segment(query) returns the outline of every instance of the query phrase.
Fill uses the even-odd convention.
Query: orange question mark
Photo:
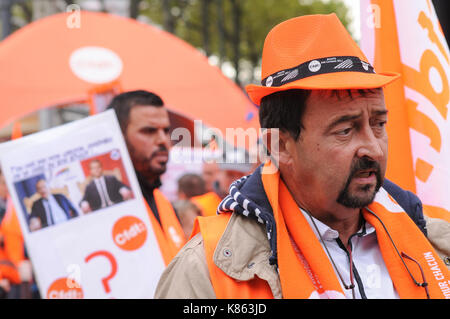
[[[92,253],[85,258],[85,262],[87,263],[88,262],[93,258],[100,256],[106,257],[109,261],[111,264],[111,270],[110,274],[106,277],[102,279],[102,283],[106,293],[110,293],[111,289],[109,285],[109,281],[116,275],[117,271],[117,262],[113,255],[107,251],[97,251]]]

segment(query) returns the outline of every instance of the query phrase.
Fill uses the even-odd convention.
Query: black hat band
[[[316,75],[329,73],[344,72],[352,72],[375,73],[374,68],[369,63],[365,62],[354,56],[340,56],[336,57],[329,57],[312,60],[301,64],[296,67],[276,72],[262,80],[262,85],[268,87],[278,87],[294,81]]]

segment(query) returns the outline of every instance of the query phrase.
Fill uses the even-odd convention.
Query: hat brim
[[[356,72],[341,72],[337,73],[332,73],[317,75],[297,80],[278,87],[269,87],[252,84],[246,86],[246,90],[250,98],[256,105],[260,105],[260,102],[263,97],[279,91],[283,91],[291,89],[319,90],[334,90],[357,89],[371,89],[383,87],[399,78],[401,74],[395,73],[387,73],[375,74]]]

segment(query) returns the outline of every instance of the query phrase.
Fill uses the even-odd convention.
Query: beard
[[[135,170],[144,176],[151,179],[155,178],[159,178],[161,175],[165,173],[167,166],[167,161],[163,162],[158,162],[154,163],[154,158],[161,152],[168,152],[168,150],[165,146],[161,146],[149,156],[142,155],[137,153],[134,147],[127,143],[128,148]]]
[[[378,162],[374,161],[368,159],[363,157],[359,159],[353,163],[351,168],[350,173],[345,185],[339,194],[337,202],[342,205],[349,208],[361,208],[366,206],[373,202],[376,194],[383,184],[383,179],[380,166]],[[376,183],[375,187],[371,192],[372,184],[367,184],[357,188],[360,194],[352,193],[350,189],[350,185],[353,179],[360,171],[369,169],[374,170],[372,174],[375,174],[376,179]]]

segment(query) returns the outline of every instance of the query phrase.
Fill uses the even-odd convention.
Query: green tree
[[[218,57],[220,62],[230,61],[236,71],[235,82],[240,85],[239,76],[243,61],[250,65],[249,71],[250,77],[247,82],[255,82],[254,71],[259,68],[262,49],[265,37],[271,28],[282,21],[298,16],[310,14],[321,14],[336,13],[346,28],[351,22],[347,8],[342,1],[334,0],[323,2],[318,0],[314,1],[288,0],[142,0],[148,4],[141,14],[148,16],[153,22],[162,25],[165,29],[188,42],[195,47],[202,49],[207,56],[214,55]]]

